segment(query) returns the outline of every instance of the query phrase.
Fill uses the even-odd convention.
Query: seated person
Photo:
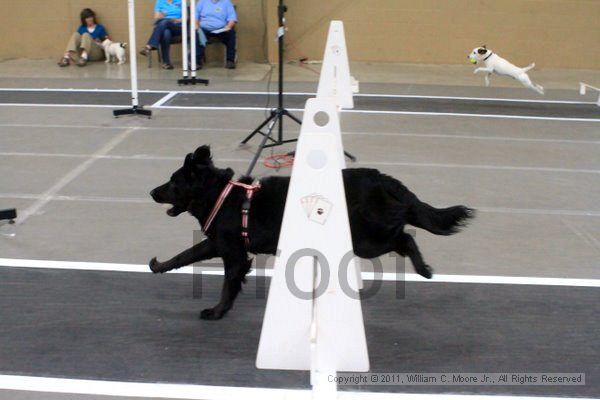
[[[196,10],[197,19],[199,26],[203,31],[207,39],[213,37],[217,38],[226,45],[226,49],[227,59],[226,68],[231,69],[236,69],[235,59],[236,43],[236,31],[233,29],[237,22],[237,15],[234,7],[230,0],[199,0]],[[205,47],[203,45],[199,50],[199,60],[203,59]],[[212,33],[215,31],[222,31],[218,33]]]
[[[101,44],[108,36],[107,32],[103,25],[97,23],[96,16],[93,10],[86,8],[80,13],[81,25],[72,36],[67,46],[65,54],[58,64],[61,67],[68,67],[73,60],[79,67],[84,67],[88,61],[96,61],[103,60],[105,56],[105,52]]]
[[[162,68],[167,69],[173,69],[170,58],[170,46],[174,36],[181,36],[182,32],[182,7],[181,0],[157,0],[155,7],[155,20],[153,32],[145,48],[140,51],[140,55],[148,56],[152,50],[160,48],[162,60]]]

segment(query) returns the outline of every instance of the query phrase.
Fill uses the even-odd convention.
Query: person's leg
[[[88,57],[89,61],[99,61],[104,60],[105,56],[105,53],[103,48],[96,41],[92,40],[89,53],[88,52]]]
[[[87,64],[92,48],[94,41],[89,33],[84,33],[81,37],[80,51],[81,51],[79,59],[77,60],[77,64],[79,67],[83,67]]]
[[[162,60],[163,65],[171,65],[170,54],[170,47],[172,42],[173,34],[171,29],[166,29],[163,33],[160,43],[160,48]]]
[[[89,59],[89,55],[91,51],[94,41],[90,34],[88,33],[84,33],[81,37],[81,42],[80,46],[81,52],[81,57],[85,59]]]
[[[81,43],[81,36],[78,32],[74,32],[70,39],[68,43],[64,54],[58,64],[61,67],[65,67],[70,65],[70,60],[75,59],[75,55],[78,54]]]
[[[158,48],[161,42],[162,37],[166,29],[172,24],[170,20],[166,19],[160,19],[155,25],[151,36],[147,43],[147,47],[154,49]]]
[[[206,46],[203,46],[200,42],[200,40],[197,40],[197,62],[198,66],[201,66],[204,60],[204,55]],[[203,32],[207,40],[210,36],[214,36],[214,34],[213,34],[208,31],[203,29]]]
[[[236,32],[233,28],[230,31],[224,32],[219,35],[219,39],[225,44],[226,48],[226,56],[227,62],[235,63],[236,53]]]
[[[72,52],[73,53],[78,53],[79,49],[81,45],[81,36],[78,32],[74,32],[69,41],[65,51],[65,55],[66,55]]]

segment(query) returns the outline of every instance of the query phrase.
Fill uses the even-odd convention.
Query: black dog
[[[437,209],[421,201],[397,180],[374,169],[344,169],[343,174],[354,252],[360,258],[374,258],[393,251],[409,257],[417,273],[430,279],[433,271],[424,261],[413,238],[402,230],[407,223],[438,235],[450,235],[457,232],[474,214],[474,210],[463,206]],[[222,318],[232,306],[251,267],[248,252],[255,254],[275,254],[279,236],[290,177],[267,177],[260,180],[261,188],[255,195],[251,204],[248,230],[250,242],[247,247],[242,237],[241,209],[245,198],[244,188],[235,187],[225,201],[206,234],[207,239],[165,262],[158,262],[154,257],[149,263],[151,270],[156,273],[162,273],[210,258],[220,257],[224,260],[225,277],[220,301],[215,307],[201,311],[200,318],[213,320]],[[157,203],[173,205],[166,213],[172,218],[188,210],[203,225],[221,192],[234,175],[234,170],[216,168],[212,161],[209,146],[201,146],[193,153],[186,156],[184,165],[173,174],[168,182],[152,190],[150,194]],[[252,183],[252,178],[246,177],[241,180],[247,183]]]

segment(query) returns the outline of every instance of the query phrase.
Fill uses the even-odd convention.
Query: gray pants
[[[67,46],[66,52],[71,52],[78,56],[80,55],[80,50],[85,50],[88,55],[88,60],[93,61],[99,61],[105,59],[105,54],[103,48],[93,39],[89,33],[85,33],[82,35],[75,31],[71,37]]]

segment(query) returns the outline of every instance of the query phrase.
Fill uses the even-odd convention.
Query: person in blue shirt
[[[235,60],[236,56],[236,32],[234,28],[238,20],[235,8],[230,0],[199,0],[196,9],[197,20],[199,25],[207,39],[213,37],[215,37],[225,44],[227,59],[226,68],[235,70],[236,66]],[[205,46],[201,46],[199,53],[199,59],[203,59]]]
[[[108,33],[103,25],[97,23],[96,15],[93,10],[86,8],[80,13],[81,25],[72,36],[67,46],[65,53],[58,64],[61,67],[68,67],[73,60],[80,67],[86,66],[88,61],[96,61],[103,60],[105,56],[101,43],[108,37]]]
[[[170,46],[174,37],[182,35],[182,5],[181,0],[157,0],[155,6],[155,20],[153,32],[145,48],[140,51],[141,55],[148,56],[152,50],[160,48],[162,59],[164,69],[173,69],[170,58]]]

